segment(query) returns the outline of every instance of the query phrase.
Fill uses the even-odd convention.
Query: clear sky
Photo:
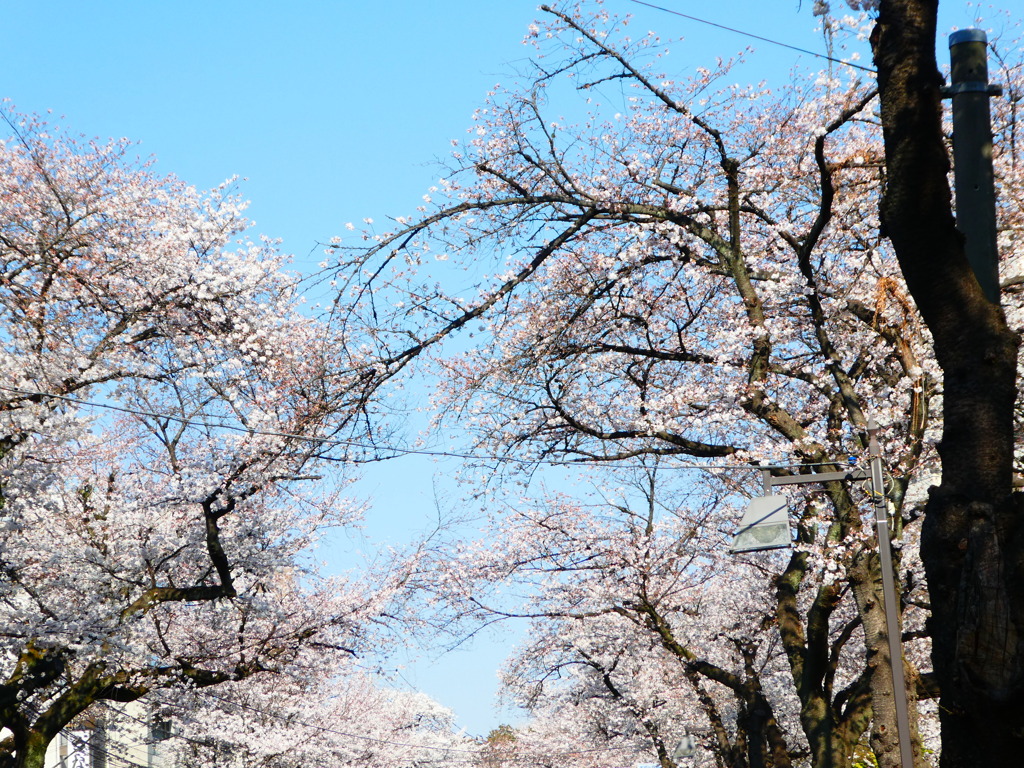
[[[241,188],[260,232],[280,238],[299,269],[322,260],[316,244],[343,232],[345,222],[410,214],[438,175],[431,162],[447,153],[450,140],[461,136],[492,85],[510,82],[512,70],[531,52],[520,43],[528,25],[538,14],[536,0],[289,0],[177,0],[161,2],[141,0],[0,0],[4,53],[0,92],[21,112],[54,112],[78,133],[138,140],[140,155],[157,157],[157,171],[176,175],[199,187],[210,187],[233,175],[246,178]],[[808,64],[812,57],[626,0],[606,0],[609,12],[634,14],[636,35],[654,29],[665,39],[686,38],[673,46],[674,77],[752,45],[745,77],[780,77],[798,61]],[[454,709],[469,731],[483,734],[507,717],[492,710],[496,666],[515,634],[494,634],[455,654],[409,665],[404,678]],[[405,540],[411,531],[427,529],[434,514],[434,477],[449,470],[411,457],[401,465],[376,466],[357,490],[375,501],[366,530],[375,539]],[[811,0],[746,0],[656,0],[652,4],[815,51],[825,50],[811,13]],[[940,48],[951,25],[972,26],[973,13],[964,3],[948,4]]]

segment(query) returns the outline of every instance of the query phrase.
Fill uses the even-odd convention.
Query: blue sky
[[[54,112],[78,133],[137,139],[140,155],[157,157],[157,171],[176,175],[199,187],[211,187],[234,175],[246,178],[241,188],[260,232],[283,239],[283,249],[296,255],[296,268],[322,260],[316,244],[344,232],[344,222],[409,214],[438,175],[432,164],[469,126],[472,113],[495,83],[510,83],[510,72],[531,52],[519,42],[536,14],[537,0],[393,0],[387,3],[347,0],[219,0],[156,2],[133,0],[51,0],[44,2],[0,0],[4,29],[4,63],[1,93],[21,112]],[[515,634],[491,634],[455,654],[410,663],[403,676],[457,711],[460,721],[473,733],[483,733],[508,717],[492,710],[496,666]],[[752,45],[745,77],[781,77],[798,61],[809,64],[811,57],[625,0],[606,0],[608,11],[635,14],[634,35],[654,29],[666,40],[681,37],[670,58],[674,76]],[[366,534],[375,539],[401,541],[429,526],[435,513],[434,480],[451,469],[410,457],[400,466],[375,466],[357,490],[375,500]],[[653,4],[816,51],[825,49],[810,12],[811,0],[736,0],[661,0]],[[942,49],[949,25],[971,26],[973,15],[962,3],[952,7],[939,36]]]

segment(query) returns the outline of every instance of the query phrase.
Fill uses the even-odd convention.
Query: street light
[[[729,551],[733,554],[790,547],[792,543],[789,525],[786,498],[780,495],[769,495],[752,499],[743,516],[739,530]]]
[[[878,428],[873,419],[868,420],[869,449],[869,470],[854,468],[844,471],[772,477],[770,468],[762,469],[765,495],[754,499],[749,504],[741,522],[741,527],[730,549],[731,553],[748,552],[787,547],[792,544],[784,497],[771,494],[774,487],[784,485],[795,485],[836,481],[870,481],[871,497],[874,502],[875,518],[883,591],[883,602],[894,689],[894,699],[897,721],[897,732],[903,768],[913,768],[913,754],[909,723],[908,705],[893,567],[886,496],[884,488],[883,465],[877,438]]]

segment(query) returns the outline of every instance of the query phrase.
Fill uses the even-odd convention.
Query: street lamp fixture
[[[742,519],[739,530],[729,551],[733,554],[790,547],[792,544],[786,499],[783,495],[769,495],[752,499],[747,508]]]

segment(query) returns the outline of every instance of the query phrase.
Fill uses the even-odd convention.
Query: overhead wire
[[[852,62],[808,49],[803,48],[742,30],[651,3],[644,0],[628,0],[629,2],[663,12],[750,38],[826,60],[831,62],[875,74],[875,70]]]
[[[539,458],[531,459],[505,455],[483,454],[423,448],[411,448],[387,444],[373,444],[351,439],[332,438],[253,428],[214,419],[201,420],[167,413],[163,413],[36,390],[0,385],[0,390],[27,396],[48,398],[83,407],[102,409],[146,418],[171,421],[188,426],[214,428],[250,435],[272,437],[371,451],[386,451],[396,455],[359,459],[342,457],[320,456],[321,460],[346,463],[355,463],[389,460],[401,455],[411,455],[516,464],[526,466],[547,466],[582,467],[597,463],[597,459],[556,460]],[[700,471],[721,470],[757,470],[790,466],[830,466],[836,462],[772,465],[755,463],[739,464],[688,462],[672,462],[671,469]],[[618,468],[646,469],[646,465],[617,463]]]

